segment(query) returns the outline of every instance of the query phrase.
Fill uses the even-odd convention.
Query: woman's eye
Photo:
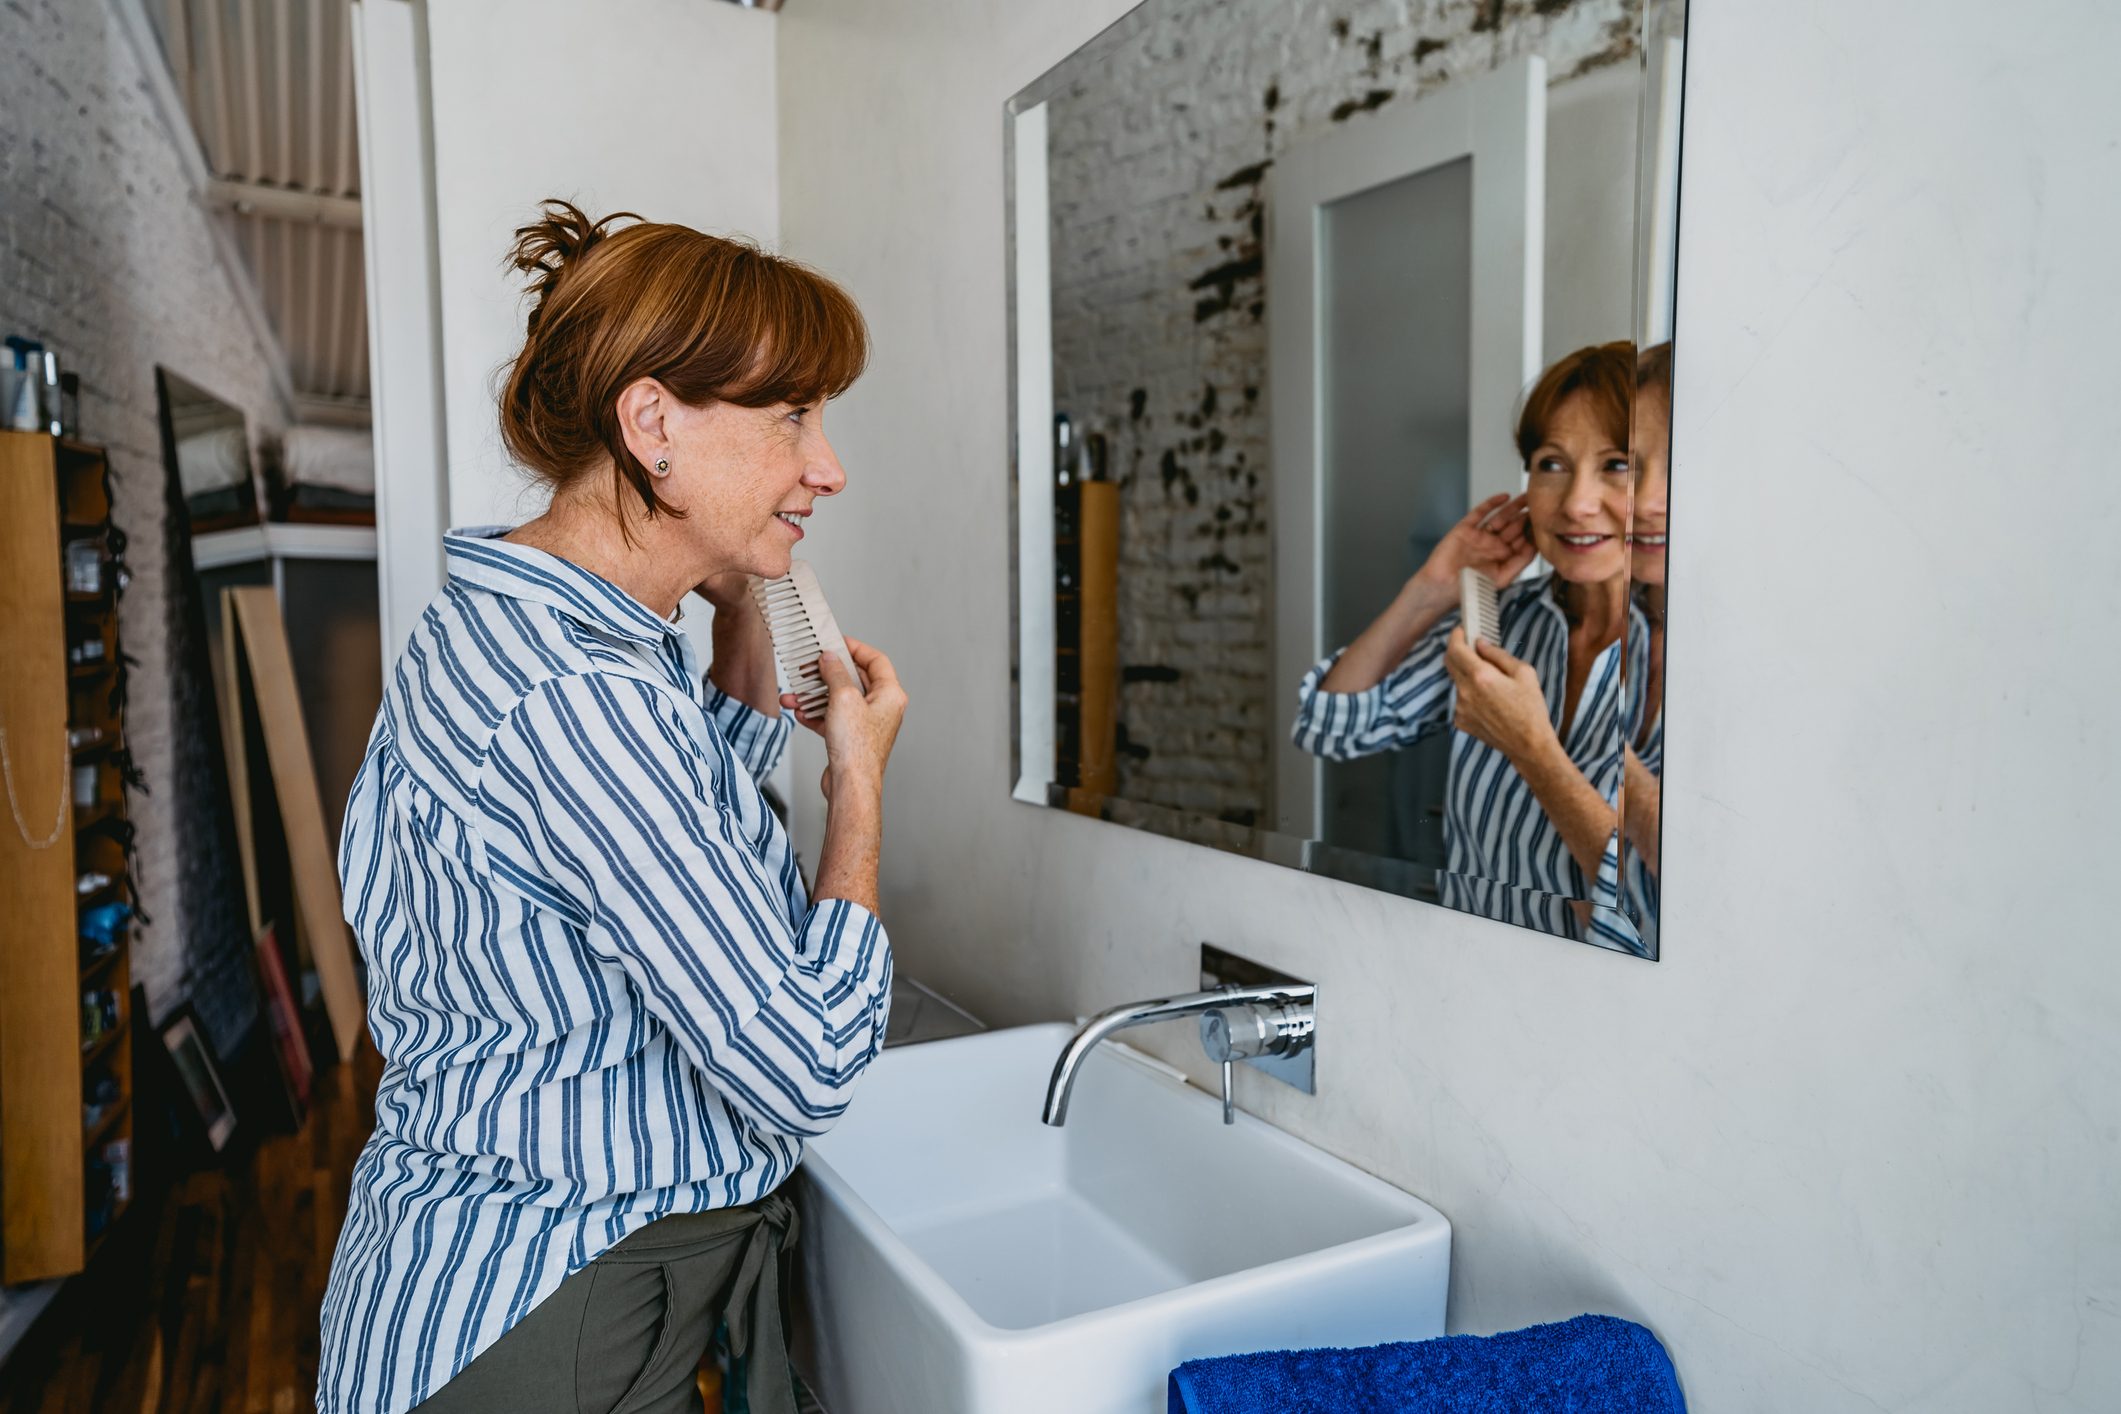
[[[1631,475],[1633,470],[1632,463],[1627,458],[1612,458],[1605,463],[1604,470],[1608,475]]]
[[[1536,460],[1533,470],[1552,473],[1566,472],[1567,468],[1559,458],[1547,457]]]

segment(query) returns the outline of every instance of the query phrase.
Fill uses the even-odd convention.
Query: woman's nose
[[[1606,500],[1603,488],[1594,474],[1582,474],[1572,477],[1565,500],[1565,511],[1574,520],[1580,523],[1596,520],[1605,508]]]
[[[1634,512],[1639,517],[1662,518],[1667,512],[1668,479],[1661,468],[1653,467],[1644,471],[1637,480],[1633,498]]]
[[[816,448],[806,467],[803,480],[817,495],[826,496],[837,494],[845,485],[846,473],[829,441],[820,433]]]

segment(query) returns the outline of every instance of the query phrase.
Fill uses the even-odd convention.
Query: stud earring
[[[660,476],[667,476],[669,473],[669,461],[666,459],[658,459],[655,465],[655,473]]]

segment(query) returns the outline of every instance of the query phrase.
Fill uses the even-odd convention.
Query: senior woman
[[[1627,744],[1624,773],[1624,832],[1629,846],[1623,878],[1627,909],[1652,936],[1660,908],[1658,877],[1661,855],[1661,793],[1671,395],[1672,345],[1668,340],[1644,350],[1638,362],[1632,429],[1635,475],[1629,541],[1634,603],[1648,626],[1642,673],[1630,672],[1631,686],[1640,681],[1640,705],[1629,712],[1637,724]]]
[[[831,1126],[883,1041],[892,965],[876,909],[881,783],[906,699],[884,654],[849,640],[866,688],[828,658],[824,736],[828,814],[812,899],[760,786],[791,731],[747,578],[784,575],[805,519],[846,480],[822,427],[823,404],[851,384],[867,358],[864,323],[845,292],[799,265],[679,226],[590,219],[557,201],[517,234],[512,263],[531,277],[533,304],[500,407],[505,443],[552,490],[549,508],[523,526],[451,532],[447,582],[400,655],[346,813],[340,861],[347,911],[368,970],[370,1028],[384,1059],[373,1134],[358,1160],[322,1313],[318,1408],[330,1411],[696,1411],[695,1368],[722,1318],[748,1359],[752,1410],[792,1411],[774,1276],[791,1209],[776,1193],[810,1137]],[[715,607],[710,679],[676,622],[681,597],[697,587]]]
[[[1527,396],[1515,434],[1527,477],[1523,494],[1489,497],[1453,528],[1375,621],[1350,644],[1313,668],[1301,683],[1292,737],[1304,749],[1337,761],[1394,749],[1452,727],[1445,802],[1446,868],[1438,875],[1442,900],[1452,906],[1633,952],[1644,950],[1640,935],[1614,905],[1618,900],[1617,810],[1628,722],[1622,683],[1622,640],[1640,627],[1628,598],[1629,418],[1635,359],[1624,341],[1577,350],[1545,371]],[[1468,642],[1459,621],[1459,573],[1470,566],[1500,584],[1500,646]],[[1553,566],[1552,572],[1514,583],[1536,554]]]

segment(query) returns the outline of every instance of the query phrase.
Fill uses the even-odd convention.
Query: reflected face
[[[1648,585],[1664,585],[1666,570],[1669,430],[1669,399],[1663,389],[1645,387],[1634,401],[1632,433],[1635,470],[1630,545],[1631,574],[1636,581]]]
[[[1589,397],[1579,391],[1556,405],[1541,443],[1528,461],[1526,495],[1530,529],[1536,550],[1566,582],[1586,584],[1602,583],[1628,574],[1626,542],[1632,466],[1626,449],[1614,446],[1614,438],[1597,415]]]

